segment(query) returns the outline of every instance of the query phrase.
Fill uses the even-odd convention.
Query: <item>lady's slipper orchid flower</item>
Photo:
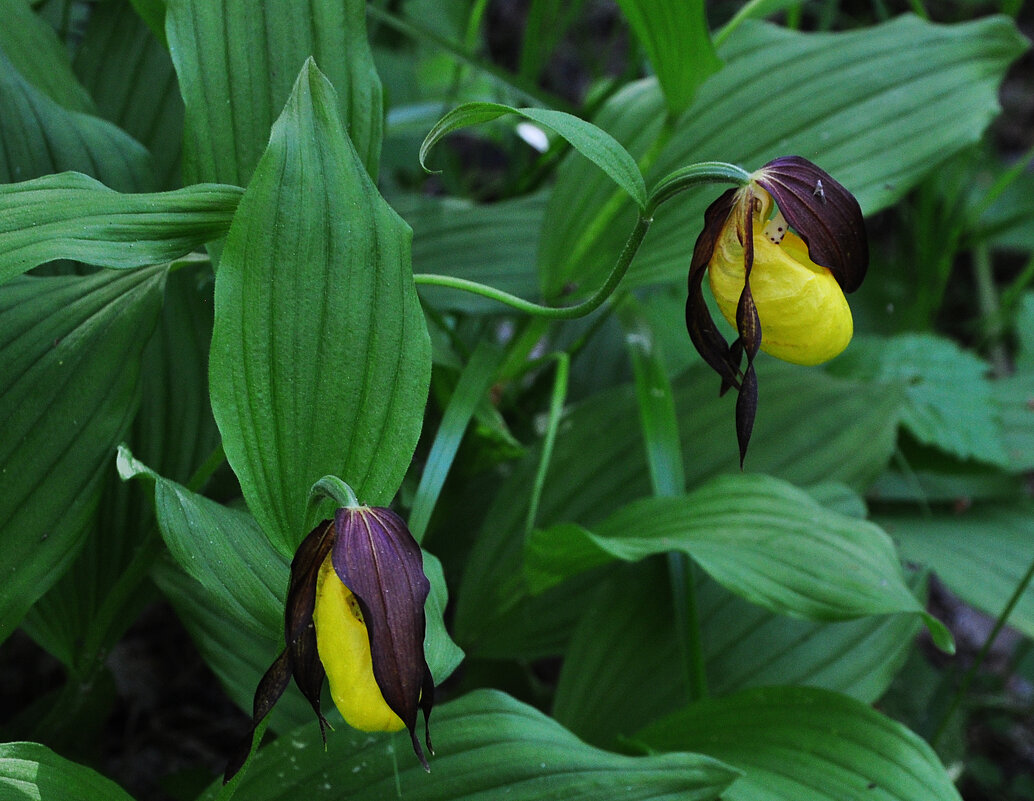
[[[301,543],[292,562],[285,614],[285,648],[259,682],[255,697],[252,733],[287,688],[291,675],[316,712],[323,737],[326,723],[319,706],[324,677],[328,678],[332,699],[348,725],[363,731],[395,731],[408,728],[415,752],[425,769],[430,769],[416,734],[417,708],[424,710],[426,747],[433,754],[427,725],[434,698],[434,683],[424,657],[425,616],[423,607],[431,586],[423,572],[421,551],[402,519],[389,509],[360,506],[337,509],[334,519],[321,522]],[[232,777],[244,762],[251,744],[251,736],[242,751],[230,762],[225,779]]]
[[[704,227],[696,242],[690,268],[686,318],[689,335],[703,359],[721,376],[721,394],[734,386],[739,392],[736,411],[737,432],[742,466],[752,430],[757,406],[757,381],[753,363],[759,348],[782,360],[805,365],[819,364],[839,354],[850,342],[854,325],[844,294],[859,288],[868,267],[868,247],[862,214],[855,198],[827,173],[802,157],[790,156],[774,159],[752,175],[746,186],[726,191],[706,210]],[[720,312],[737,329],[738,337],[730,347],[713,322],[703,297],[702,282],[706,270]]]

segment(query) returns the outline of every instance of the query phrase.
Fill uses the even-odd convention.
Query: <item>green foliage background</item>
[[[1020,676],[1034,631],[1034,528],[1028,480],[1034,463],[1034,239],[1030,153],[1006,152],[989,133],[1008,71],[1027,51],[1021,3],[939,5],[935,22],[920,1],[906,13],[848,3],[620,0],[625,74],[608,73],[583,51],[585,91],[562,94],[550,66],[584,31],[594,3],[532,0],[510,59],[490,47],[501,3],[187,0],[0,0],[0,643],[30,639],[62,665],[65,683],[0,723],[0,799],[192,798],[521,799],[954,799],[989,783],[959,732],[985,712],[962,665],[921,654],[955,649],[951,631],[926,609],[931,573],[956,596],[1017,632],[1012,666]],[[108,778],[96,743],[115,702],[111,651],[156,599],[168,602],[227,697],[247,714],[256,684],[282,645],[283,606],[292,551],[308,531],[308,487],[328,473],[348,481],[363,502],[397,508],[421,543],[431,581],[425,653],[443,699],[431,719],[437,754],[426,776],[401,737],[352,732],[340,720],[324,751],[307,702],[292,689],[269,718],[271,734],[241,778],[224,788],[209,763],[162,787],[122,788]],[[714,187],[695,187],[657,208],[651,190],[695,162],[728,162],[750,171],[786,153],[812,159],[856,194],[872,229],[870,277],[853,303],[859,337],[829,366],[805,369],[758,358],[761,401],[745,472],[738,465],[731,402],[691,348],[683,323],[685,271]],[[1002,799],[1034,798],[1003,766],[992,786]],[[520,137],[530,124],[547,142],[537,151]]]

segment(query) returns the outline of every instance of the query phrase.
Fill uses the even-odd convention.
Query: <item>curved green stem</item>
[[[588,315],[604,303],[613,293],[626,273],[652,222],[652,217],[640,216],[617,261],[606,281],[594,294],[581,303],[566,307],[553,307],[540,305],[487,285],[465,279],[443,275],[419,273],[414,275],[415,283],[464,290],[494,300],[531,315],[553,319],[574,319]]]
[[[729,183],[745,185],[750,181],[751,174],[739,166],[722,162],[702,162],[678,169],[661,179],[650,194],[644,214],[652,216],[660,205],[686,190],[703,183]]]
[[[323,500],[328,499],[334,502],[340,508],[348,508],[353,509],[361,506],[353,489],[337,476],[327,475],[318,480],[311,488],[309,494],[308,505],[310,510]]]

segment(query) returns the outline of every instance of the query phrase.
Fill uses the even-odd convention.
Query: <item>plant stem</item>
[[[999,615],[992,630],[962,680],[949,708],[942,718],[930,740],[931,746],[936,747],[958,709],[972,682],[986,658],[998,635],[1007,622],[1012,612],[1026,591],[1034,576],[1034,562],[1031,562],[1025,574],[1015,589],[1003,610]]]
[[[626,273],[652,222],[652,218],[639,216],[636,224],[605,283],[591,296],[581,303],[567,307],[553,307],[540,305],[487,285],[465,279],[443,275],[419,273],[414,275],[415,283],[450,288],[467,291],[499,302],[531,315],[552,319],[573,319],[585,316],[594,311],[610,297]]]
[[[989,249],[986,243],[980,243],[973,248],[973,267],[979,306],[983,322],[983,326],[994,376],[1000,378],[1008,375],[1010,369],[1008,357],[1002,341],[1003,330],[1002,313],[994,280]]]
[[[570,358],[567,353],[561,352],[556,355],[557,369],[550,405],[549,417],[543,443],[540,461],[537,468],[524,526],[525,540],[534,528],[541,496],[550,464],[557,431],[567,394]]]

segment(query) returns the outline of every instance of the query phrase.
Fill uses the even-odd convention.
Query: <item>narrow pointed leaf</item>
[[[962,801],[960,796],[930,746],[907,728],[854,699],[816,688],[776,687],[744,691],[736,695],[699,702],[642,731],[637,738],[655,749],[692,749],[722,760],[745,772],[722,796],[729,801],[865,801],[878,797],[898,801]]]
[[[952,651],[951,638],[944,626],[930,617],[906,586],[891,539],[874,524],[831,512],[791,485],[760,474],[719,477],[686,496],[674,498],[649,498],[634,502],[589,530],[573,524],[561,524],[533,533],[525,550],[525,574],[533,591],[544,590],[570,575],[613,560],[636,561],[653,554],[677,550],[687,553],[724,587],[747,600],[777,612],[818,620],[844,620],[872,614],[913,613],[923,615],[940,646]]]
[[[169,46],[186,107],[184,158],[184,182],[217,182],[245,186],[266,147],[271,128],[292,91],[295,77],[310,56],[321,65],[337,92],[332,101],[367,172],[376,177],[382,134],[382,92],[366,37],[365,4],[362,0],[264,0],[247,14],[230,0],[169,0],[166,23]]]
[[[907,15],[878,26],[844,33],[802,33],[757,23],[744,23],[718,51],[726,65],[702,86],[647,175],[651,182],[693,162],[718,158],[754,170],[777,156],[796,154],[815,162],[855,194],[866,216],[887,207],[951,154],[975,142],[998,111],[998,88],[1007,68],[1028,46],[1010,19],[995,16],[953,26],[935,25]],[[568,159],[562,168],[547,212],[539,263],[543,290],[548,297],[572,282],[594,287],[621,247],[635,220],[631,204],[612,212],[612,187],[579,159]],[[703,211],[717,194],[699,189],[665,205],[626,278],[627,286],[683,280],[688,250],[687,239],[700,229]],[[667,110],[655,80],[630,85],[612,97],[593,122],[610,132],[638,159],[654,146]],[[572,252],[572,242],[587,239]]]
[[[69,259],[111,268],[128,268],[171,261],[212,240],[225,236],[243,191],[237,187],[218,185],[195,185],[181,190],[151,194],[121,194],[80,173],[68,172],[19,183],[0,185],[0,282],[54,259]]]
[[[428,775],[415,760],[407,757],[408,735],[377,736],[340,730],[328,737],[326,753],[313,726],[297,730],[260,751],[239,786],[243,797],[256,801],[286,801],[300,797],[318,797],[329,789],[354,801],[379,801],[396,795],[396,786],[409,801],[468,801],[503,797],[517,801],[539,801],[544,798],[589,799],[607,801],[714,801],[738,774],[715,760],[687,753],[634,757],[607,753],[587,745],[541,713],[496,691],[478,691],[435,709],[435,755]],[[211,800],[219,788],[214,785],[201,798]]]
[[[378,194],[348,138],[338,114],[333,88],[310,60],[303,69],[231,227],[216,280],[215,323],[210,361],[212,405],[228,459],[238,477],[250,509],[276,548],[288,556],[307,532],[304,517],[310,486],[324,475],[340,475],[366,503],[384,505],[394,496],[407,469],[419,435],[429,379],[431,347],[410,268],[410,230]]]
[[[641,208],[646,205],[646,189],[643,177],[634,159],[609,133],[586,121],[565,112],[547,109],[527,108],[516,108],[497,103],[473,102],[457,107],[441,118],[427,135],[420,149],[419,157],[426,170],[426,158],[431,148],[447,134],[458,129],[490,121],[508,114],[515,114],[547,127],[565,139],[582,155],[598,167]]]
[[[104,271],[88,277],[17,278],[0,287],[0,431],[0,535],[8,571],[0,591],[0,641],[8,636],[29,606],[59,578],[79,548],[85,527],[99,499],[103,471],[113,469],[114,448],[132,420],[139,397],[140,357],[158,317],[166,271],[153,268],[127,272]]]
[[[619,0],[622,11],[648,55],[671,114],[676,117],[689,106],[697,88],[706,78],[721,67],[721,62],[714,50],[708,26],[705,3],[699,0]]]
[[[30,742],[0,743],[0,796],[11,799],[60,799],[64,801],[133,801],[132,797],[114,782],[87,767],[63,758],[44,745]]]

